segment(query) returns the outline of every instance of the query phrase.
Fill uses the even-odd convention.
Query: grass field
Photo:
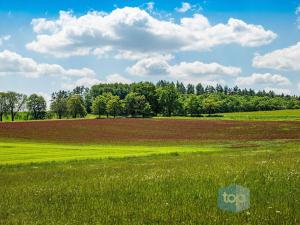
[[[143,119],[81,120],[5,123],[0,124],[0,224],[109,224],[246,224],[300,224],[300,121],[261,121],[264,117],[255,121],[239,121],[183,119]],[[224,212],[217,207],[217,195],[218,189],[231,184],[239,184],[250,189],[251,205],[250,209],[237,213]]]
[[[294,110],[284,110],[264,111],[246,112],[242,112],[224,113],[214,114],[210,116],[208,115],[204,115],[201,117],[173,117],[170,119],[189,119],[196,120],[194,119],[201,120],[234,120],[255,121],[300,121],[300,112],[299,108]],[[158,117],[156,118],[167,119],[164,117]]]

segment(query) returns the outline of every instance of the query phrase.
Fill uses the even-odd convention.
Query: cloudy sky
[[[36,92],[46,96],[59,89],[71,89],[78,85],[90,86],[100,82],[131,82],[148,80],[155,82],[162,79],[187,83],[220,84],[258,89],[273,90],[278,93],[293,94],[300,94],[300,1],[292,0],[246,0],[225,0],[181,1],[174,0],[134,1],[127,0],[111,1],[45,0],[41,1],[35,0],[20,1],[14,0],[0,0],[0,91],[12,90],[28,94]]]

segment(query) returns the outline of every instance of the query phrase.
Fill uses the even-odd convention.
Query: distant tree
[[[206,85],[205,92],[206,93],[214,93],[215,91],[215,90],[214,86],[208,85],[207,87]]]
[[[105,93],[110,93],[113,95],[119,96],[121,98],[119,99],[124,99],[126,96],[131,90],[130,91],[130,86],[129,84],[115,83],[109,83],[107,84],[100,84],[92,86],[90,92],[92,98],[96,98],[97,96],[102,95]]]
[[[147,102],[144,106],[142,111],[142,115],[143,117],[147,117],[151,115],[152,110],[151,105]]]
[[[157,88],[162,87],[166,87],[164,86],[170,85],[170,82],[169,82],[165,80],[159,80],[156,85]]]
[[[187,87],[187,94],[195,94],[195,86],[191,84],[188,84]]]
[[[217,84],[216,89],[215,89],[217,93],[223,93],[224,89],[223,88],[220,84]]]
[[[51,110],[56,113],[59,119],[60,119],[65,115],[66,115],[68,110],[67,107],[67,101],[69,94],[68,92],[64,91],[60,91],[52,94],[51,105]]]
[[[94,101],[93,100],[92,108],[92,112],[97,115],[98,115],[100,119],[101,115],[106,114],[107,116],[107,102],[108,102],[106,97],[103,95],[96,97]]]
[[[199,96],[193,95],[189,96],[189,97],[186,102],[187,103],[186,108],[187,108],[187,112],[192,116],[199,116],[201,114],[202,108],[202,102]]]
[[[178,92],[173,84],[170,84],[163,87],[158,88],[157,90],[159,103],[162,109],[163,109],[163,113],[167,115],[167,116],[171,116],[178,106],[179,93]]]
[[[27,100],[27,108],[30,114],[32,115],[33,119],[42,119],[45,117],[46,111],[47,106],[46,103],[45,99],[43,97],[36,94],[31,94]]]
[[[177,80],[176,87],[177,91],[181,94],[186,94],[186,89],[183,83],[178,81]]]
[[[76,87],[75,87],[71,93],[72,94],[76,94],[81,96],[84,102],[84,103],[87,113],[91,113],[92,111],[92,96],[90,91],[89,88],[82,86],[78,86]]]
[[[6,93],[2,92],[0,92],[0,122],[4,121],[3,120],[3,116],[7,111],[7,98]]]
[[[215,97],[214,96],[210,96],[206,98],[205,98],[202,103],[203,107],[203,109],[206,113],[211,114],[217,113],[220,109],[221,105],[220,101]]]
[[[201,95],[205,93],[204,87],[203,87],[201,83],[198,83],[196,86],[196,93],[197,95]]]
[[[70,96],[69,97],[67,101],[67,108],[69,113],[73,118],[77,118],[77,116],[84,117],[87,115],[87,114],[82,97],[79,95],[75,94]]]
[[[144,95],[138,95],[137,93],[131,92],[126,96],[124,101],[125,103],[125,108],[128,114],[134,117],[137,115],[144,115],[146,104],[147,105],[148,108],[147,110],[149,110],[149,108],[148,106],[149,104],[146,99]],[[150,107],[151,110],[151,105]]]
[[[7,98],[7,110],[9,111],[11,116],[11,120],[14,121],[17,114],[24,106],[26,101],[26,95],[21,94],[14,92],[7,92],[6,96]]]
[[[134,92],[138,94],[139,95],[144,95],[147,101],[150,105],[151,107],[151,111],[153,111],[156,115],[160,110],[158,102],[158,98],[155,85],[150,82],[138,82],[140,83],[135,83],[131,84],[132,92]]]
[[[72,94],[73,95],[80,95],[82,98],[83,96],[86,92],[88,92],[89,89],[83,86],[77,86],[73,89]]]
[[[123,104],[119,97],[120,96],[112,96],[109,100],[107,104],[107,109],[110,115],[112,115],[114,118],[121,113],[123,108]]]

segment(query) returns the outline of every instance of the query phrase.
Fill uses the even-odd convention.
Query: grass
[[[169,119],[190,119],[213,120],[239,120],[270,121],[300,121],[300,109],[290,109],[286,110],[282,110],[264,111],[244,112],[222,113],[214,114],[210,116],[206,114],[202,115],[202,117],[196,117],[174,116]],[[26,121],[26,114],[21,111],[16,118],[16,120],[21,122]],[[98,115],[88,114],[84,119],[94,119],[98,118]],[[10,122],[10,116],[2,118],[4,122]],[[153,118],[162,119],[168,119],[168,117],[157,116]],[[41,120],[43,121],[58,120],[54,118],[52,119]],[[71,118],[63,118],[63,120],[74,120]],[[104,119],[107,117],[103,116],[101,117]]]
[[[0,224],[53,224],[57,225],[64,224],[152,224],[284,224],[288,225],[299,224],[300,220],[300,172],[300,158],[299,143],[279,142],[275,143],[265,143],[265,147],[278,146],[273,150],[265,151],[255,148],[229,148],[225,151],[208,152],[185,154],[169,154],[144,157],[114,158],[109,159],[50,163],[4,165],[0,166]],[[250,209],[237,214],[224,212],[216,207],[218,189],[233,183],[239,184],[250,189],[251,197],[251,205]]]
[[[229,113],[222,114],[224,119],[239,120],[256,120],[267,121],[265,120],[272,121],[300,121],[300,112],[299,108],[294,110],[281,110],[267,111],[249,112]]]
[[[218,224],[238,225],[243,224],[275,224],[296,225],[300,224],[300,152],[299,122],[247,122],[205,121],[109,120],[87,120],[78,122],[71,121],[42,123],[10,123],[0,127],[0,225],[28,225],[47,224],[52,225],[116,224],[120,225],[161,224],[203,224],[207,225]],[[250,209],[237,213],[224,212],[217,207],[217,190],[231,184],[238,184],[250,189],[251,203]]]
[[[207,120],[233,120],[254,121],[300,121],[300,109],[296,109],[292,110],[282,110],[266,111],[244,112],[222,113],[214,114],[210,116],[208,115],[204,115],[201,117],[182,117],[180,116],[170,117],[170,119],[176,119]],[[156,117],[154,118],[161,119],[166,119],[166,117]]]
[[[193,145],[184,145],[180,146],[172,145],[163,146],[159,145],[109,145],[86,145],[62,144],[26,142],[21,142],[3,142],[0,146],[0,164],[9,164],[28,163],[37,162],[60,161],[87,159],[100,158],[117,157],[142,156],[156,154],[163,154],[175,152],[181,153],[188,152],[196,152],[217,151],[223,147],[215,144],[206,144],[205,146]]]

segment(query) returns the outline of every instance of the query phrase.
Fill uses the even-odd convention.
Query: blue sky
[[[300,94],[300,42],[300,14],[299,1],[273,0],[248,1],[236,0],[170,1],[131,1],[127,0],[117,1],[64,1],[52,0],[6,1],[0,0],[0,91],[12,90],[29,94],[35,92],[48,97],[54,91],[61,89],[71,89],[77,85],[89,86],[101,82],[132,82],[146,80],[155,82],[162,79],[173,81],[179,80],[185,83],[221,84],[231,86],[237,85],[241,87],[272,90],[278,93]]]

